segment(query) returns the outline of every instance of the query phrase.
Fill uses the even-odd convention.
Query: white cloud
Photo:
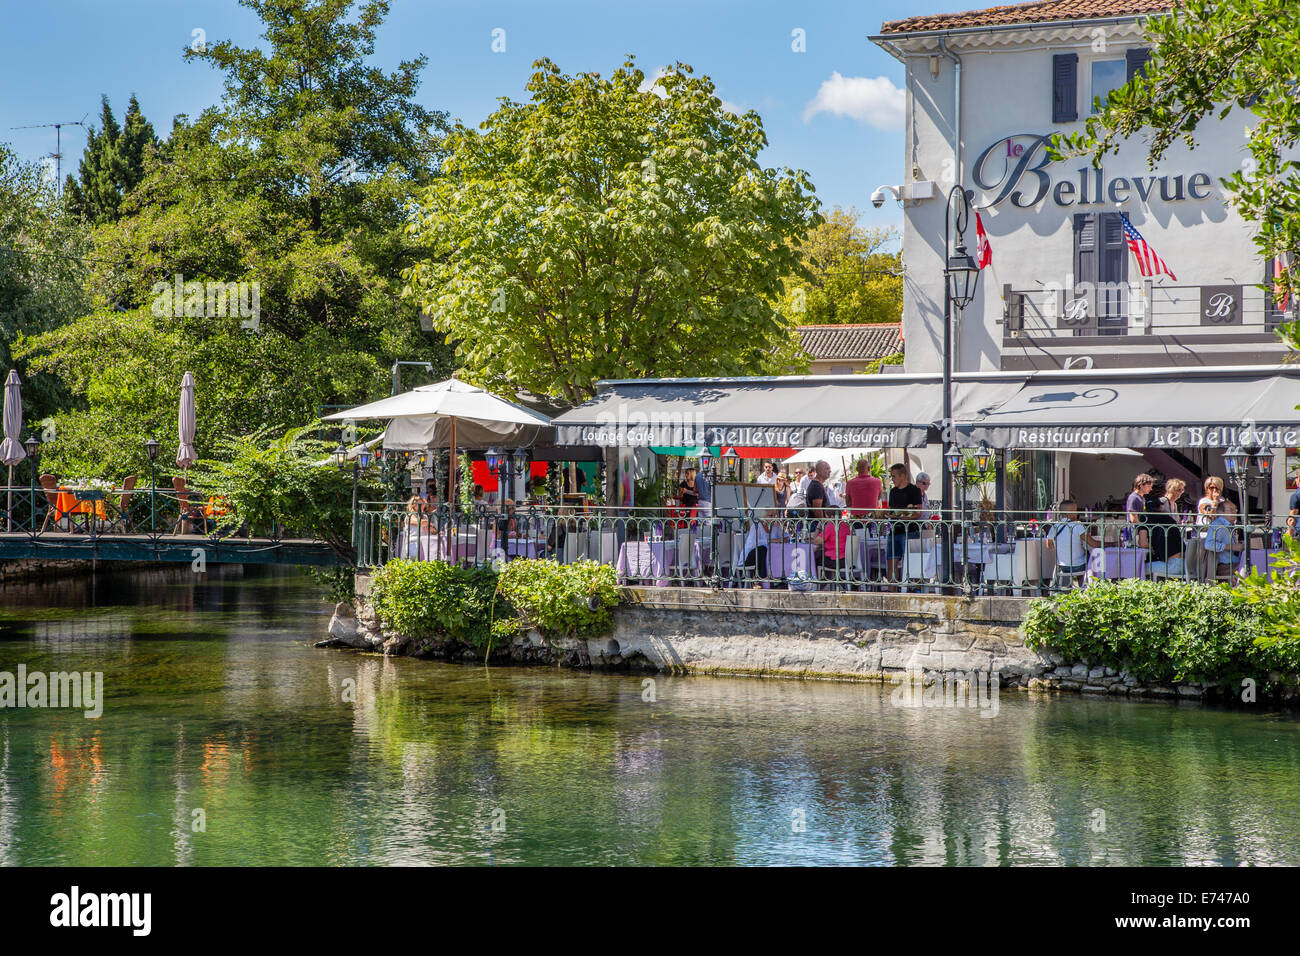
[[[823,82],[816,95],[805,107],[803,116],[805,123],[820,112],[828,112],[837,116],[846,116],[883,130],[899,129],[903,126],[905,111],[905,92],[886,77],[844,77],[836,70],[827,81]]]
[[[641,92],[651,92],[663,99],[667,99],[667,93],[659,84],[659,80],[669,72],[668,68],[664,66],[660,66],[654,70],[652,74],[644,78],[638,89]]]

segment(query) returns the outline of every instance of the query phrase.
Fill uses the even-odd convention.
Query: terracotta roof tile
[[[806,325],[797,327],[801,348],[815,359],[847,359],[874,360],[897,353],[903,349],[900,324]]]
[[[992,26],[1039,23],[1043,22],[1085,20],[1097,18],[1162,13],[1172,10],[1176,0],[1035,0],[1037,1],[962,12],[916,16],[882,23],[881,34],[901,34],[937,30],[965,29]]]

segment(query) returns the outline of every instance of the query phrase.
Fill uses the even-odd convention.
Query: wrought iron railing
[[[1230,582],[1252,567],[1268,574],[1288,528],[1285,519],[1211,526],[1194,520],[1157,517],[1135,524],[1121,514],[1089,514],[1072,518],[1016,513],[961,519],[902,519],[888,516],[779,512],[757,520],[660,509],[605,510],[581,513],[549,507],[523,508],[506,514],[495,512],[412,511],[404,503],[363,502],[355,525],[358,566],[371,569],[398,558],[478,565],[538,557],[566,563],[588,560],[613,565],[622,583],[643,585],[847,591],[879,590],[1028,595],[1063,590],[1098,580],[1129,578]]]

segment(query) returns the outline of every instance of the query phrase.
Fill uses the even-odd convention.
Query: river
[[[103,672],[102,716],[92,719],[77,709],[0,709],[0,863],[37,865],[706,864],[1300,864],[1300,722],[1287,713],[1217,709],[1196,704],[999,695],[996,709],[898,707],[889,687],[839,683],[605,674],[448,664],[315,649],[330,615],[315,584],[292,571],[216,566],[202,576],[174,570],[0,586],[0,672]]]

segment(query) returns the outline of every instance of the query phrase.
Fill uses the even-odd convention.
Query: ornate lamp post
[[[23,444],[30,463],[29,508],[29,518],[32,533],[35,534],[37,530],[36,522],[35,493],[36,476],[39,468],[39,460],[40,442],[34,433]]]
[[[1225,469],[1230,479],[1237,488],[1241,504],[1242,525],[1249,538],[1248,501],[1247,489],[1257,482],[1263,482],[1267,485],[1272,475],[1272,450],[1268,447],[1255,443],[1245,446],[1235,446],[1227,450],[1224,454]],[[1252,461],[1258,473],[1251,476],[1250,471]],[[1271,505],[1268,517],[1271,526]]]
[[[952,417],[953,335],[954,308],[959,314],[972,302],[976,291],[979,275],[979,266],[969,254],[964,243],[964,233],[969,217],[969,196],[962,186],[954,185],[949,194],[945,216],[945,241],[943,357],[943,409],[945,457],[954,450],[956,441],[955,428]],[[954,489],[954,470],[945,468],[943,495],[951,515]],[[940,528],[944,533],[944,551],[952,567],[945,526]]]
[[[151,437],[145,444],[145,448],[150,465],[150,475],[151,479],[150,494],[151,519],[150,524],[151,534],[156,534],[156,462],[160,447],[160,443],[156,439]]]

